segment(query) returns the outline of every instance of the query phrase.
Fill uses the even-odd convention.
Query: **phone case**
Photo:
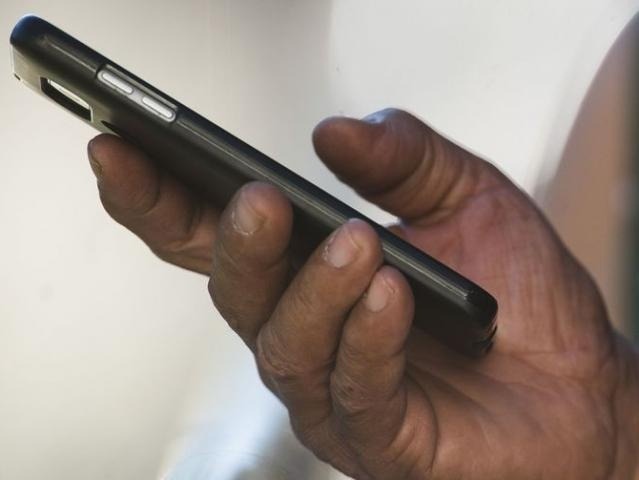
[[[478,356],[488,351],[495,333],[496,300],[477,285],[401,239],[355,210],[150,85],[44,20],[34,16],[26,16],[19,21],[11,35],[14,76],[36,91],[50,98],[102,132],[114,133],[137,145],[169,171],[222,208],[240,186],[250,181],[266,181],[280,188],[290,200],[294,209],[294,226],[291,248],[297,265],[301,266],[310,253],[337,227],[352,218],[360,218],[372,225],[380,236],[385,263],[399,269],[409,281],[415,297],[414,325],[456,350],[470,356]]]

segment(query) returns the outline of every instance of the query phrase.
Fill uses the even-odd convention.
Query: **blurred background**
[[[15,22],[27,12],[42,16],[324,188],[383,222],[390,218],[362,202],[332,177],[314,157],[310,141],[311,128],[323,117],[336,114],[360,116],[388,106],[406,108],[449,137],[497,164],[540,202],[564,239],[597,278],[617,327],[631,333],[633,313],[629,300],[637,276],[632,269],[634,200],[630,122],[634,99],[629,83],[637,29],[633,20],[639,0],[578,0],[529,1],[475,0],[316,1],[308,0],[110,0],[3,0],[0,4],[0,31],[5,35],[6,62],[0,78],[0,159],[0,256],[0,480],[170,479],[175,480],[310,479],[325,480],[343,478],[305,453],[290,433],[285,412],[260,383],[249,354],[211,307],[205,278],[162,264],[136,238],[110,220],[102,210],[84,151],[92,129],[20,85],[10,74],[8,36]]]

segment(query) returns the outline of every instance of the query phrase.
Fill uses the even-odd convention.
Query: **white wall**
[[[267,432],[281,428],[283,412],[259,384],[248,354],[211,309],[204,278],[172,268],[156,260],[138,240],[110,221],[100,206],[84,150],[92,131],[18,84],[9,74],[8,54],[4,74],[0,74],[0,145],[0,218],[3,232],[0,245],[0,479],[152,479],[181,459],[174,478],[197,478],[180,474],[180,468],[201,464],[217,469],[216,479],[226,478],[224,460],[268,465],[278,458]],[[531,189],[543,167],[556,161],[584,91],[609,45],[636,8],[636,1],[575,0],[514,2],[507,0],[397,0],[393,1],[229,0],[148,1],[4,0],[0,4],[0,30],[7,39],[12,25],[25,12],[40,14],[341,197],[359,204],[348,190],[338,185],[313,157],[309,137],[312,126],[324,116],[337,113],[361,115],[388,105],[407,107],[446,134],[495,161],[526,188]],[[298,466],[283,462],[293,472],[307,467],[303,457]],[[289,433],[279,443],[294,449]],[[320,466],[316,478],[328,478]]]

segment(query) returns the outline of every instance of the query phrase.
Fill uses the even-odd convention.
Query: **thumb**
[[[496,168],[462,149],[435,132],[414,116],[400,110],[386,109],[360,120],[342,117],[335,117],[324,120],[314,129],[313,140],[317,154],[339,179],[353,187],[361,196],[408,222],[431,222],[453,213],[468,197],[498,185],[512,185]]]

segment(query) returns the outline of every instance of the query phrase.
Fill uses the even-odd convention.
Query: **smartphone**
[[[490,349],[496,329],[497,302],[492,296],[471,281],[409,244],[347,205],[183,105],[46,21],[35,16],[26,16],[19,21],[11,35],[13,71],[17,79],[100,131],[115,134],[139,147],[165,169],[218,207],[223,208],[242,185],[251,181],[263,181],[275,185],[287,196],[293,206],[294,220],[291,249],[295,264],[301,266],[309,255],[332,231],[351,218],[358,218],[368,222],[379,233],[385,263],[400,270],[409,282],[415,297],[414,327],[421,329],[448,346],[468,356],[481,356]]]

